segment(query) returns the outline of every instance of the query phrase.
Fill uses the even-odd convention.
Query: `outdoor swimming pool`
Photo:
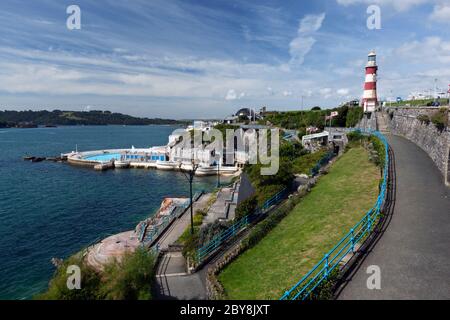
[[[119,153],[107,153],[109,154],[104,154],[89,156],[85,157],[84,160],[93,161],[104,162],[108,162],[114,159],[115,160],[120,160],[121,156],[121,154]]]

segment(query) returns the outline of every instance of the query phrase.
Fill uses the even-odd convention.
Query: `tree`
[[[247,199],[243,201],[236,207],[235,214],[235,219],[238,220],[246,216],[254,213],[257,208],[257,204],[258,204],[256,196],[252,196]]]

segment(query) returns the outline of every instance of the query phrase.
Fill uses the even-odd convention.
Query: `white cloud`
[[[405,11],[415,6],[427,3],[434,3],[440,0],[337,0],[337,3],[341,5],[346,6],[357,4],[362,4],[371,5],[376,4],[382,6],[391,6],[398,11]]]
[[[283,96],[288,97],[288,96],[292,96],[293,95],[292,91],[288,91],[286,90],[284,91],[283,92]]]
[[[446,64],[450,64],[450,41],[445,41],[438,37],[435,36],[431,37],[427,37],[420,41],[414,40],[416,41],[409,42],[402,45],[394,51],[395,54],[401,57],[408,59],[410,63],[427,63],[432,64],[436,62]]]
[[[310,37],[297,37],[290,43],[290,47],[291,63],[294,63],[299,65],[303,64],[305,58],[308,53],[309,53],[316,41],[314,38]]]
[[[236,100],[237,98],[237,94],[235,90],[234,89],[230,89],[230,91],[229,89],[226,95],[225,100]]]
[[[325,18],[325,13],[323,13],[319,15],[307,15],[301,20],[299,30],[298,29],[299,34],[316,32],[320,29]]]
[[[294,64],[299,65],[303,64],[304,60],[306,56],[311,50],[313,46],[316,42],[316,40],[313,36],[321,27],[325,18],[325,13],[317,15],[306,15],[300,22],[298,30],[298,35],[290,42],[289,51],[291,58],[290,64]]]
[[[323,88],[319,90],[319,94],[325,99],[329,99],[332,95],[332,91],[333,92],[331,88]]]
[[[450,23],[450,4],[441,4],[434,6],[433,12],[430,16],[431,21],[436,21],[444,23]]]
[[[335,92],[340,96],[348,96],[350,92],[351,91],[347,88],[342,88],[340,89],[339,89]]]
[[[242,99],[248,95],[244,92],[242,92],[238,94],[234,89],[229,89],[227,93],[225,99],[226,100],[230,101],[235,100]]]

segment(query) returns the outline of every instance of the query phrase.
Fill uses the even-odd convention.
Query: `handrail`
[[[321,167],[329,163],[328,162],[335,156],[335,153],[333,152],[328,152],[322,157],[310,171],[311,175],[314,176],[318,174]]]
[[[286,187],[280,191],[269,199],[265,201],[263,205],[259,208],[257,208],[255,212],[244,217],[231,226],[214,237],[208,243],[197,249],[197,262],[201,262],[223,244],[227,240],[235,235],[239,232],[250,223],[253,217],[267,210],[272,206],[278,204],[286,195],[288,191]],[[320,168],[320,167],[329,162],[335,153],[329,152],[322,159],[321,158],[315,166]]]
[[[226,241],[238,233],[243,229],[249,224],[251,223],[253,217],[258,214],[269,208],[283,199],[288,189],[283,189],[265,202],[261,208],[257,208],[254,213],[248,215],[242,218],[225,230],[221,232],[215,236],[207,243],[201,247],[197,249],[197,261],[200,262],[202,261],[222,245]]]
[[[384,145],[385,151],[385,158],[383,172],[383,178],[381,188],[374,207],[367,212],[364,216],[326,255],[304,276],[290,289],[284,293],[280,300],[306,300],[311,294],[323,281],[327,279],[329,275],[349,253],[355,251],[355,245],[362,239],[372,231],[375,226],[376,222],[380,215],[381,209],[385,201],[388,179],[389,158],[388,151],[389,146],[385,137],[378,131],[367,130],[362,134],[369,135],[373,135],[380,139]]]

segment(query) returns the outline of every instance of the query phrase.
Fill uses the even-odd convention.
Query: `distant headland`
[[[12,111],[6,110],[0,112],[0,128],[31,128],[41,126],[45,126],[49,127],[67,125],[179,125],[186,124],[186,122],[177,120],[156,118],[141,118],[123,114],[97,110],[87,111],[64,111],[60,110],[48,111],[45,110],[41,111]]]

